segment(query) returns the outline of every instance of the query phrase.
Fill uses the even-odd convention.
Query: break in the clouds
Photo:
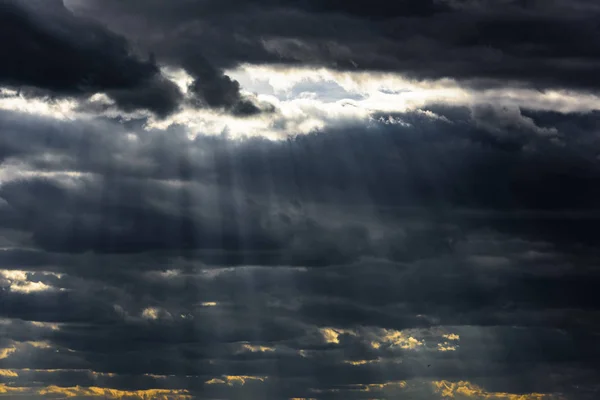
[[[0,398],[220,399],[420,399],[593,400],[600,394],[599,303],[600,105],[597,74],[600,7],[592,0],[515,1],[503,0],[362,1],[0,0],[0,319]]]

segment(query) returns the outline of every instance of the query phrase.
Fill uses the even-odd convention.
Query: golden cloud
[[[351,330],[338,329],[330,328],[320,328],[320,332],[326,342],[326,343],[339,344],[339,335],[346,334],[351,335],[356,337],[357,333]]]
[[[454,341],[458,341],[460,338],[461,337],[457,334],[452,333],[448,334],[443,335],[444,338],[448,340]]]
[[[381,357],[377,359],[371,360],[345,360],[344,363],[356,366],[371,364],[378,363],[382,361]]]
[[[423,342],[411,336],[400,331],[393,330],[383,329],[383,334],[378,339],[371,342],[371,346],[376,349],[380,348],[382,344],[385,344],[394,347],[399,347],[406,350],[414,350],[422,346],[423,346]]]
[[[79,386],[71,387],[61,387],[53,385],[41,388],[12,387],[0,384],[0,394],[21,393],[40,396],[45,396],[65,398],[98,398],[120,400],[187,400],[193,398],[187,390],[150,389],[146,390],[129,391],[97,387],[83,387]]]
[[[467,381],[452,382],[446,381],[435,381],[431,383],[435,392],[441,394],[444,398],[463,399],[510,400],[560,400],[564,399],[562,396],[553,394],[529,393],[531,394],[514,394],[499,392],[488,392],[478,386]]]
[[[247,343],[243,343],[240,350],[242,352],[250,352],[254,353],[263,352],[261,353],[268,352],[275,352],[276,349],[273,347],[258,345],[254,345]]]
[[[8,357],[9,355],[13,353],[17,350],[15,346],[13,345],[12,347],[4,348],[0,349],[0,359],[4,359]]]
[[[209,385],[220,384],[232,386],[237,385],[244,385],[249,382],[264,382],[269,378],[265,376],[255,376],[233,375],[228,376],[224,376],[221,378],[214,378],[204,382]]]
[[[453,345],[448,342],[443,342],[445,343],[438,343],[437,345],[437,349],[440,351],[444,352],[451,351],[455,351],[457,350],[457,346]]]

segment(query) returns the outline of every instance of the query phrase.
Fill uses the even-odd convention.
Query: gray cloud
[[[36,398],[71,397],[177,398],[177,393],[197,398],[263,399],[490,398],[522,394],[523,398],[585,400],[598,398],[598,238],[600,170],[599,113],[560,113],[483,102],[460,108],[441,103],[402,113],[373,112],[367,122],[346,122],[280,141],[207,135],[176,124],[164,129],[149,128],[146,119],[96,118],[61,120],[4,109],[0,117],[0,393]],[[103,1],[27,2],[0,0],[1,31],[17,34],[0,66],[0,84],[22,88],[22,95],[84,97],[104,91],[122,111],[149,110],[164,117],[181,105],[210,108],[243,117],[274,110],[241,93],[239,84],[222,71],[243,62],[327,65],[342,69],[395,71],[417,78],[451,77],[477,86],[512,85],[593,89],[595,2],[587,1],[542,3],[527,1],[403,1],[394,3],[321,1],[215,2]],[[158,64],[184,68],[193,78],[186,97],[159,71]],[[333,84],[324,96],[345,98],[344,89]],[[147,61],[131,52],[130,47],[157,54]],[[308,81],[293,89],[311,88]]]
[[[149,109],[163,116],[176,109],[181,96],[176,86],[161,76],[157,66],[153,62],[143,60],[132,54],[126,39],[111,32],[91,20],[78,18],[65,8],[61,1],[35,2],[23,2],[12,0],[4,0],[0,8],[3,36],[12,38],[2,48],[2,64],[0,68],[0,83],[18,88],[35,87],[49,91],[50,95],[80,95],[107,92],[124,110]],[[146,99],[149,94],[154,98],[150,102]]]
[[[0,252],[0,265],[7,270],[0,280],[2,347],[16,349],[0,360],[0,367],[19,374],[2,380],[21,386],[35,380],[45,385],[110,387],[118,390],[187,389],[194,397],[220,396],[230,398],[276,397],[363,398],[376,394],[385,398],[411,393],[417,398],[444,398],[431,381],[442,381],[450,387],[466,381],[476,393],[560,393],[568,399],[588,399],[594,393],[598,355],[595,349],[597,260],[595,140],[588,127],[595,125],[595,114],[572,115],[526,111],[504,114],[431,106],[445,120],[420,112],[394,115],[406,124],[379,122],[279,141],[202,136],[190,140],[182,128],[134,132],[115,121],[59,121],[11,112],[2,113],[3,182],[0,188],[0,224],[7,247]],[[538,130],[553,128],[563,134],[563,146],[557,146]],[[508,136],[520,145],[508,148],[490,139]],[[494,132],[481,122],[499,119],[508,123],[493,123]],[[331,328],[335,339],[322,333]],[[548,383],[548,373],[558,378]]]
[[[172,2],[167,5],[160,2],[141,3],[133,2],[69,2],[69,6],[80,13],[97,17],[127,36],[136,38],[162,56],[180,63],[204,53],[219,66],[228,67],[241,63],[292,63],[326,65],[342,69],[379,70],[396,71],[418,79],[454,78],[472,85],[494,85],[519,82],[538,88],[575,88],[587,90],[598,86],[594,75],[598,43],[588,38],[596,37],[598,8],[591,2],[556,1],[551,4],[536,2],[510,1],[480,1],[464,2],[442,1],[404,1],[391,4],[376,2],[348,1],[302,2],[290,0],[263,3],[245,2]],[[144,20],[136,22],[134,16],[143,15]]]
[[[62,1],[34,2],[23,2],[16,0],[3,0],[0,17],[3,21],[3,36],[14,38],[2,48],[3,63],[0,67],[0,84],[16,88],[23,94],[29,96],[88,96],[97,93],[105,93],[116,102],[117,107],[124,111],[150,110],[160,117],[165,117],[177,109],[183,100],[183,95],[175,84],[162,76],[151,49],[147,59],[138,56],[128,39],[112,32],[90,18],[74,16],[64,5]],[[239,84],[219,71],[197,53],[193,57],[176,60],[197,78],[191,88],[196,97],[195,106],[224,109],[236,115],[244,116],[261,113],[263,108],[240,94]],[[38,68],[43,63],[44,69]]]

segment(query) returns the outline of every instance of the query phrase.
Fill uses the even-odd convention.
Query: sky
[[[298,400],[302,399],[521,400],[594,400],[600,398],[600,229],[600,3],[591,0],[0,0],[0,399],[169,399]]]

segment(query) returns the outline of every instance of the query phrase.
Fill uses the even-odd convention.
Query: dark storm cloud
[[[199,274],[159,279],[150,287],[147,278],[139,278],[132,286],[124,280],[109,281],[101,271],[94,286],[105,288],[88,292],[88,286],[74,286],[71,290],[109,308],[118,303],[109,321],[77,295],[62,296],[72,301],[58,301],[45,295],[6,295],[2,304],[14,304],[8,297],[21,298],[21,318],[39,320],[44,318],[60,322],[78,309],[78,324],[67,324],[56,330],[14,322],[3,328],[3,336],[12,340],[45,340],[60,350],[26,347],[0,362],[0,368],[42,368],[89,369],[118,375],[97,380],[110,387],[132,390],[153,387],[189,388],[200,398],[207,393],[228,393],[235,388],[206,386],[201,383],[225,375],[270,376],[263,386],[258,382],[236,389],[251,396],[263,390],[282,390],[286,397],[302,395],[310,388],[324,389],[337,388],[349,398],[362,398],[345,385],[378,384],[400,379],[474,379],[489,390],[516,392],[570,392],[573,384],[591,385],[594,381],[583,374],[596,366],[595,336],[590,334],[585,324],[594,321],[594,314],[566,315],[560,311],[567,303],[546,304],[546,298],[534,295],[535,285],[528,285],[535,316],[554,309],[557,314],[555,323],[547,316],[543,325],[532,325],[528,317],[516,309],[484,308],[474,302],[469,313],[462,307],[453,311],[458,299],[447,291],[436,307],[423,293],[421,298],[432,305],[427,315],[417,318],[419,296],[407,301],[406,288],[414,287],[419,280],[429,280],[446,269],[447,260],[440,259],[438,266],[415,265],[411,268],[375,263],[326,270],[296,271],[273,268],[227,270],[212,278]],[[396,329],[432,326],[460,335],[460,349],[447,353],[434,351],[440,334],[424,332],[424,337],[433,342],[430,350],[411,350],[385,345],[377,350],[368,344],[381,335],[375,326]],[[338,344],[327,344],[316,331],[316,326],[335,326],[358,330],[359,335],[342,334]],[[42,376],[38,373],[35,378],[48,384],[69,385],[76,381],[84,385],[90,380],[74,372]],[[449,287],[458,294],[470,291],[464,281],[469,275],[462,267],[463,278],[454,281],[449,274],[431,283],[432,287]],[[366,309],[362,315],[342,312],[334,305],[339,302],[340,288],[345,288],[348,301]],[[498,294],[501,290],[485,280],[491,278],[485,270],[474,270],[471,279],[486,290]],[[270,353],[238,354],[242,341],[275,349]],[[141,309],[148,306],[164,307],[165,311],[156,321],[140,318]],[[376,360],[402,358],[402,363],[385,362],[355,366],[343,363],[347,360]],[[388,292],[388,299],[369,311],[368,303],[383,291]],[[214,307],[194,307],[194,300],[206,300],[205,294],[220,303]],[[507,271],[500,271],[493,279],[516,283],[519,279]],[[157,383],[141,377],[144,373],[175,375]],[[561,377],[550,384],[539,384],[549,370]],[[499,237],[487,238],[507,249],[511,245]],[[68,287],[72,276],[68,275],[55,284]],[[318,309],[309,307],[316,297],[324,300]],[[386,302],[389,310],[388,318],[380,311]],[[402,325],[396,321],[403,312],[406,320]],[[448,323],[452,318],[463,326],[455,327]],[[572,325],[564,325],[565,318],[572,319]],[[497,321],[484,329],[492,317]],[[318,289],[331,288],[325,295]],[[89,268],[89,264],[81,264],[78,269]],[[464,320],[465,314],[470,314],[472,319]],[[521,270],[531,272],[531,265]],[[523,243],[522,250],[532,248]],[[4,318],[11,306],[3,311]],[[25,372],[22,379],[32,376]],[[537,279],[546,273],[539,271]]]
[[[224,109],[238,116],[249,116],[261,113],[263,110],[250,99],[241,95],[240,90],[240,84],[235,80],[224,74],[208,62],[200,53],[196,52],[179,60],[175,60],[175,63],[179,62],[181,66],[185,68],[194,77],[194,81],[188,86],[193,96],[191,101],[193,105],[200,106],[206,106],[218,109]]]
[[[399,2],[323,1],[216,2],[212,1],[136,2],[82,2],[73,0],[67,4],[79,13],[98,17],[114,29],[140,41],[147,47],[155,50],[158,56],[185,65],[185,60],[204,54],[220,67],[231,67],[241,63],[287,63],[325,65],[345,69],[396,71],[418,79],[454,78],[475,85],[495,85],[507,81],[531,85],[537,88],[562,87],[586,90],[599,87],[596,75],[599,49],[597,20],[600,10],[593,2],[578,2],[556,1],[551,3],[531,1],[403,1]]]
[[[405,0],[392,3],[378,0],[372,2],[361,0],[350,1],[330,0],[325,1],[319,1],[297,2],[299,6],[308,6],[308,9],[323,12],[337,12],[345,14],[355,15],[363,18],[367,17],[382,18],[391,18],[399,16],[429,16],[435,13],[450,10],[443,2],[437,2],[434,0],[417,1],[413,0]]]
[[[595,214],[557,214],[557,210],[594,210],[600,198],[597,188],[600,174],[592,137],[586,143],[587,154],[579,150],[582,137],[564,135],[561,146],[553,142],[560,132],[536,125],[536,119],[511,112],[504,116],[486,110],[447,120],[416,113],[397,115],[405,124],[374,123],[370,128],[351,127],[275,143],[260,138],[232,141],[224,137],[199,136],[190,141],[184,131],[175,127],[166,132],[148,131],[132,137],[126,130],[112,123],[96,122],[84,126],[4,113],[1,146],[7,171],[29,168],[52,173],[56,176],[7,181],[0,189],[3,204],[0,211],[4,227],[32,232],[32,242],[49,250],[65,251],[136,252],[152,249],[203,250],[206,263],[306,264],[323,265],[348,262],[365,255],[404,261],[451,252],[464,227],[472,229],[491,223],[498,228],[529,235],[539,235],[563,243],[595,240]],[[481,214],[461,215],[452,210],[458,208],[486,210]],[[424,213],[422,218],[409,216],[424,206],[436,211]],[[490,131],[487,124],[490,118],[495,128]],[[82,176],[63,175],[76,172]]]
[[[471,109],[432,105],[429,111],[377,116],[366,126],[355,125],[278,142],[199,135],[191,140],[183,129],[133,131],[113,121],[63,122],[11,112],[2,113],[0,148],[4,155],[0,196],[0,222],[6,246],[0,255],[0,314],[0,367],[20,375],[1,378],[21,386],[34,379],[46,385],[111,387],[119,390],[186,389],[195,397],[256,398],[393,398],[410,393],[425,399],[445,397],[430,381],[471,382],[481,391],[511,393],[561,393],[568,399],[588,399],[597,376],[598,303],[594,295],[598,282],[597,221],[598,181],[596,113],[571,115],[489,107]],[[51,369],[55,372],[26,371],[22,368]]]
[[[178,87],[162,75],[152,55],[144,59],[135,54],[134,49],[127,39],[110,31],[91,19],[74,16],[60,1],[36,2],[24,2],[16,0],[3,0],[0,15],[2,22],[3,36],[13,38],[2,47],[0,55],[3,60],[0,70],[0,83],[17,89],[26,96],[76,96],[91,95],[99,92],[108,94],[121,110],[128,112],[143,109],[149,110],[163,118],[176,110],[184,98]],[[190,89],[195,94],[194,106],[208,107],[226,110],[241,117],[261,113],[264,107],[241,95],[239,84],[212,66],[208,60],[196,54],[194,56],[181,61],[181,65],[194,74],[195,80]]]
[[[0,4],[1,35],[7,39],[0,50],[0,56],[3,60],[0,66],[0,83],[20,89],[36,88],[47,90],[48,96],[78,96],[103,92],[109,94],[123,110],[149,109],[164,117],[177,108],[181,95],[175,85],[161,76],[157,66],[150,60],[146,61],[133,54],[126,39],[111,32],[89,19],[78,18],[65,8],[62,1],[33,1],[3,0]]]
[[[413,112],[373,114],[369,122],[331,126],[313,134],[276,141],[198,135],[191,139],[185,126],[146,130],[144,120],[61,121],[9,111],[0,112],[0,385],[0,393],[12,387],[50,386],[55,394],[35,392],[29,397],[62,396],[61,387],[71,387],[70,397],[88,398],[82,387],[93,386],[129,391],[149,389],[185,389],[194,398],[265,399],[490,398],[538,392],[546,399],[590,400],[598,398],[598,297],[600,170],[599,113],[546,112],[493,104],[456,107],[440,104]],[[334,65],[338,68],[392,70],[420,78],[452,77],[490,86],[516,79],[539,87],[595,88],[597,5],[591,1],[520,2],[466,1],[264,1],[66,1],[77,17],[56,2],[4,2],[0,3],[3,28],[20,34],[0,70],[4,84],[36,87],[46,93],[81,96],[104,90],[124,110],[149,109],[164,116],[184,101],[246,117],[268,111],[221,70],[242,62]],[[182,67],[193,76],[187,100],[158,73],[157,64]],[[127,50],[132,43],[156,55],[156,61],[140,59]],[[14,67],[32,58],[48,66],[47,70]],[[123,37],[81,18],[95,17]]]

